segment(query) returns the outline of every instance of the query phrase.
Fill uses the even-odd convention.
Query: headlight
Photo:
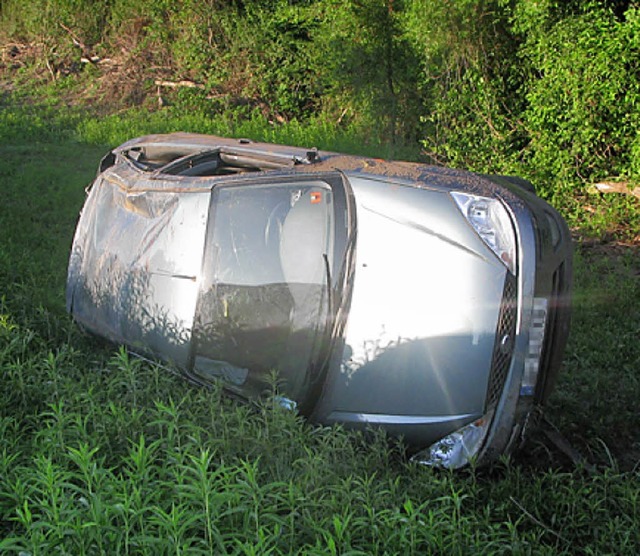
[[[507,211],[499,200],[458,192],[451,192],[452,196],[464,216],[483,240],[510,271],[515,275],[516,257],[515,237],[511,220]]]
[[[482,417],[445,437],[435,443],[428,448],[417,453],[411,458],[413,462],[432,466],[456,469],[469,464],[478,454],[483,444],[491,423],[493,415],[493,409]]]

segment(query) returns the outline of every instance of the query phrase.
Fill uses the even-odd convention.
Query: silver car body
[[[313,421],[358,427],[379,426],[404,437],[419,461],[453,467],[492,460],[516,447],[532,411],[546,401],[558,371],[568,332],[571,273],[571,243],[566,224],[554,209],[535,196],[529,184],[515,177],[486,176],[424,165],[392,162],[247,141],[183,133],[142,137],[125,143],[105,157],[79,219],[70,260],[67,287],[67,306],[76,321],[89,331],[170,363],[198,383],[221,379],[230,390],[249,398],[266,386],[265,370],[272,367],[283,375],[283,403],[296,407]]]

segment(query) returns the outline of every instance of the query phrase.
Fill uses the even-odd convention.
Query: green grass
[[[595,461],[609,462],[614,467],[640,469],[640,415],[637,402],[640,385],[640,244],[633,247],[597,245],[579,248],[575,263],[577,272],[574,299],[575,307],[571,340],[565,358],[565,365],[550,413],[562,426],[567,436]]]
[[[64,312],[64,282],[71,239],[85,189],[108,146],[143,132],[177,129],[232,133],[226,121],[146,120],[111,117],[97,123],[79,114],[6,108],[0,115],[0,372],[0,552],[29,554],[500,554],[635,554],[640,548],[640,417],[637,410],[640,318],[638,251],[630,247],[580,247],[577,258],[574,326],[563,371],[547,412],[563,434],[597,467],[593,474],[575,465],[538,433],[519,456],[487,470],[452,473],[414,466],[405,461],[401,448],[379,433],[361,434],[340,429],[313,427],[269,398],[253,405],[240,404],[213,390],[198,389],[154,365],[131,358],[123,350],[81,335]],[[275,128],[255,120],[234,123],[243,135],[295,143],[356,152],[378,147],[359,143],[355,134],[342,135],[322,126]],[[624,223],[619,212],[605,213],[603,228],[619,229]]]

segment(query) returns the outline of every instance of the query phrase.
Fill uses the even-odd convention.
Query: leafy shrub
[[[532,73],[527,89],[528,108],[523,115],[525,125],[530,136],[527,166],[541,178],[541,183],[549,183],[543,191],[548,194],[557,181],[572,182],[591,181],[612,175],[626,175],[638,172],[638,146],[637,131],[640,116],[636,107],[640,92],[640,15],[636,9],[627,10],[624,21],[616,19],[613,13],[602,9],[595,9],[586,13],[568,17],[552,25],[549,31],[533,33],[523,47],[522,55],[532,67]]]
[[[32,41],[31,67],[14,59],[26,46],[10,43],[1,61],[10,81],[32,93],[34,89],[52,105],[67,101],[91,103],[103,113],[135,104],[146,110],[180,113],[188,125],[237,133],[261,118],[277,124],[324,123],[366,138],[365,146],[386,144],[389,157],[405,144],[421,143],[425,155],[436,163],[460,166],[483,172],[517,173],[533,180],[546,197],[581,193],[585,184],[609,176],[640,177],[640,142],[637,100],[640,94],[640,10],[626,0],[542,0],[452,0],[446,3],[423,0],[243,0],[139,0],[134,11],[127,0],[36,0],[27,4],[8,0],[0,4],[0,35],[14,41]],[[102,56],[101,64],[80,64],[81,49],[72,42],[74,37]],[[165,116],[156,116],[134,129],[165,130]],[[48,85],[34,88],[31,80]]]
[[[36,67],[45,68],[54,76],[61,68],[68,72],[70,68],[78,69],[81,56],[85,54],[82,47],[90,47],[101,42],[109,14],[109,3],[98,0],[35,0],[28,2],[17,0],[4,0],[0,5],[0,32],[11,40],[30,44],[35,55],[32,62]]]
[[[504,171],[512,157],[517,155],[526,139],[517,125],[517,119],[523,103],[518,94],[521,77],[515,58],[518,43],[509,31],[509,10],[503,1],[467,0],[445,3],[435,3],[421,0],[411,4],[405,15],[406,29],[421,62],[422,72],[420,87],[424,105],[421,117],[425,125],[423,143],[426,154],[436,162],[468,167],[480,171]]]
[[[387,0],[351,0],[344,2],[327,0],[318,4],[322,7],[322,24],[314,33],[314,44],[318,51],[317,66],[323,77],[324,88],[323,109],[339,122],[344,120],[354,122],[370,133],[391,144],[407,141],[415,141],[419,133],[420,98],[418,85],[419,63],[404,30],[403,16],[406,2]]]

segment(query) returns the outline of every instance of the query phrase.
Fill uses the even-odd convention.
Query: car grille
[[[504,289],[497,330],[496,338],[486,399],[486,410],[494,409],[502,393],[512,357],[515,338],[517,311],[517,291],[516,278],[508,272]]]

